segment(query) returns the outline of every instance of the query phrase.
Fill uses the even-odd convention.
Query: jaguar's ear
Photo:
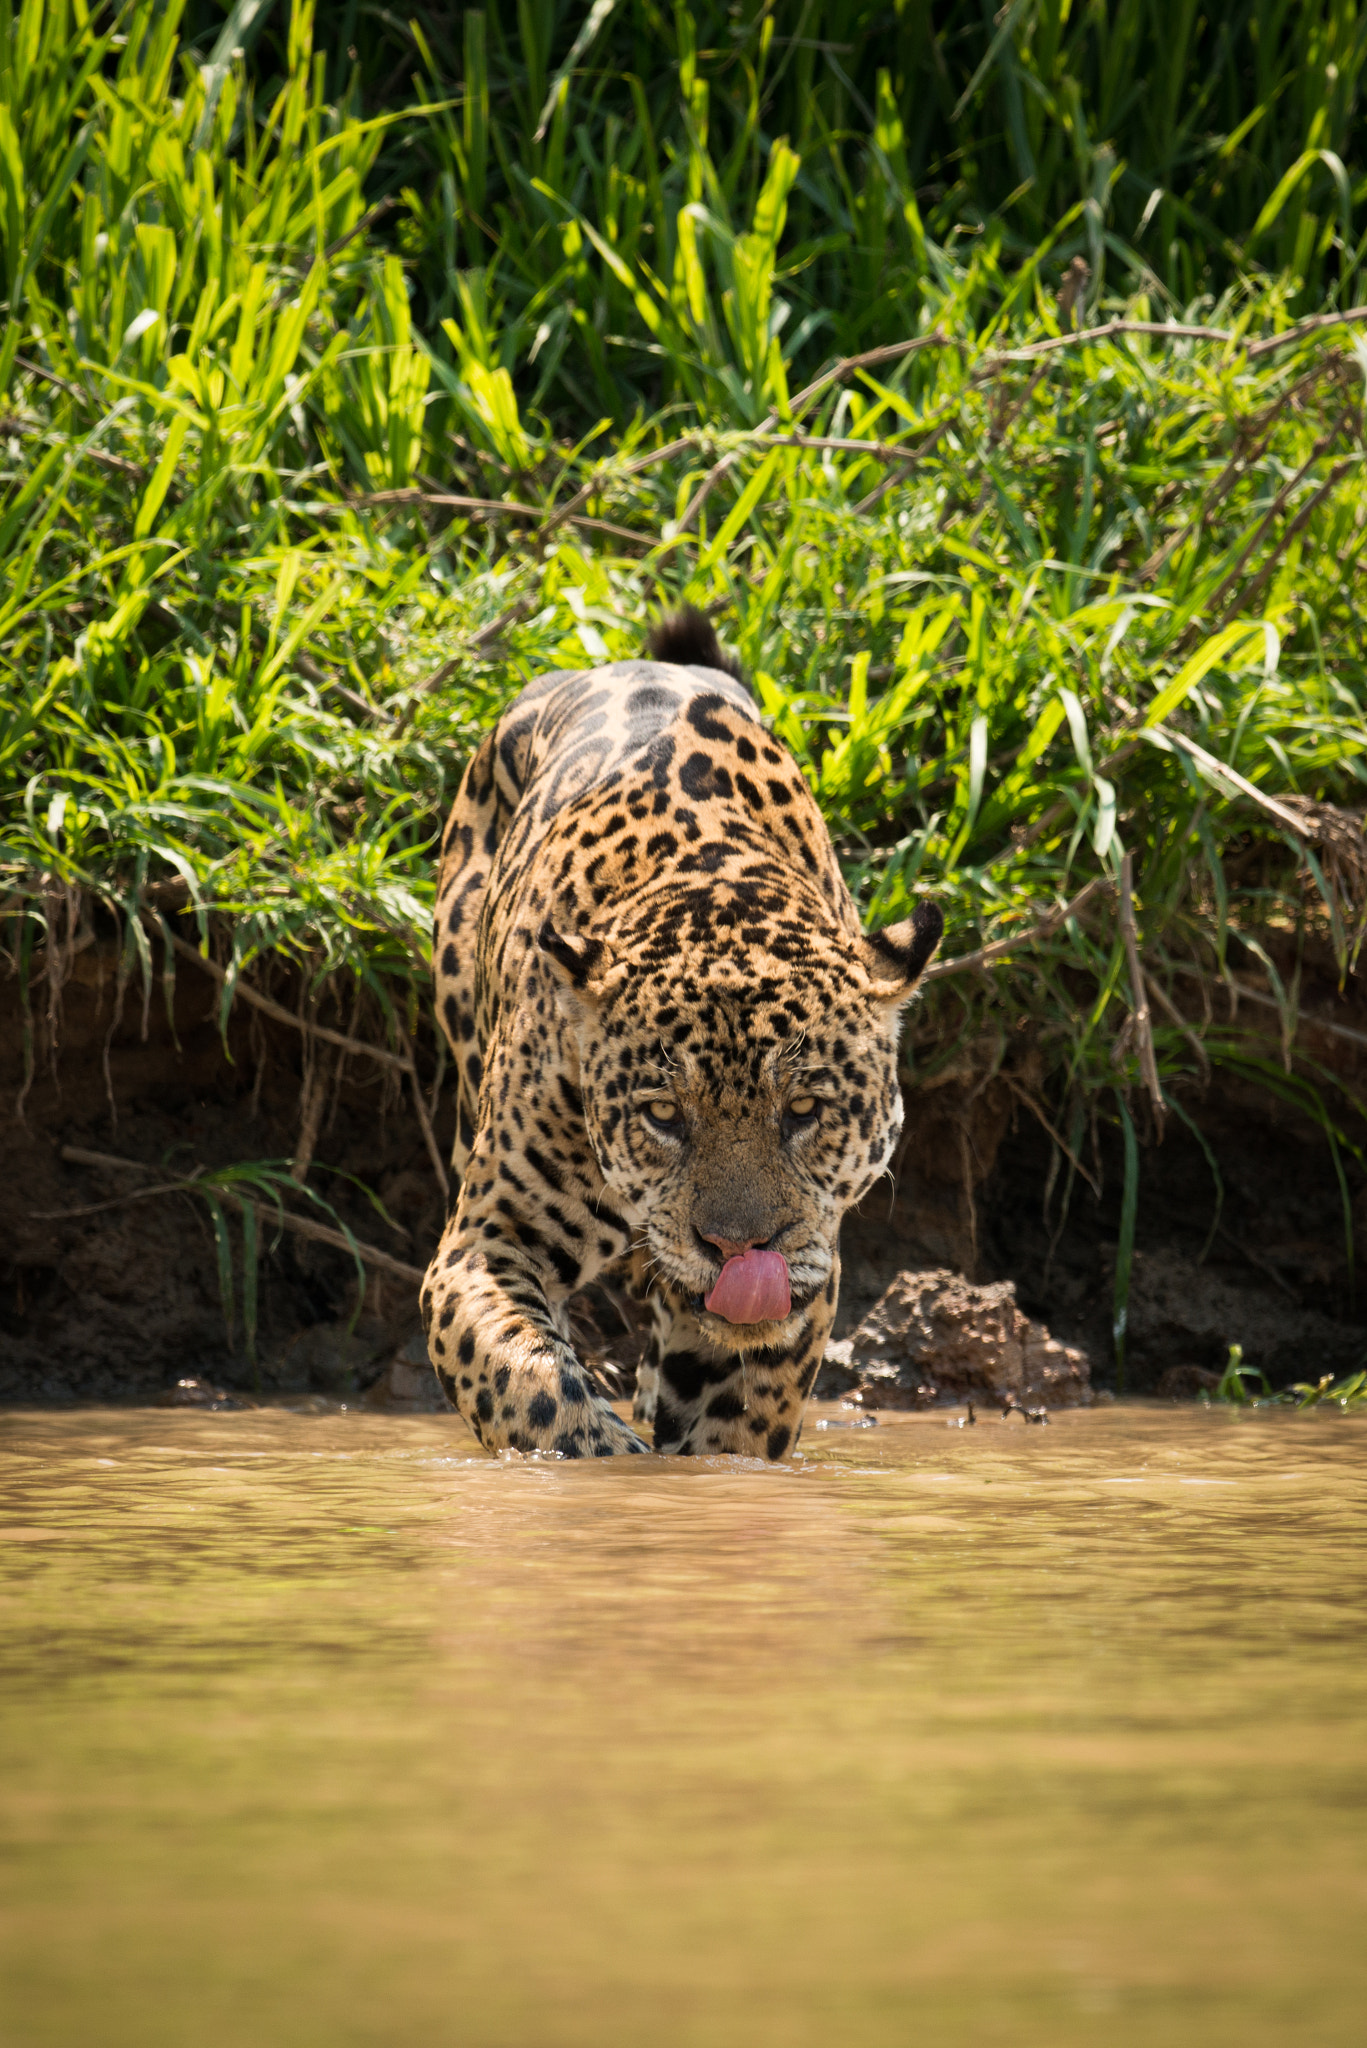
[[[551,963],[553,972],[561,985],[582,997],[594,994],[590,982],[599,982],[610,962],[610,955],[602,942],[582,933],[565,934],[558,931],[550,919],[545,919],[538,934],[538,946]]]
[[[943,932],[943,916],[938,904],[923,900],[910,918],[871,935],[862,942],[863,962],[872,982],[874,995],[898,1007],[909,999],[917,982],[938,946]]]

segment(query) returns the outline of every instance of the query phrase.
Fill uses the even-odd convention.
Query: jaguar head
[[[821,923],[802,930],[800,941],[720,914],[707,944],[668,943],[668,929],[652,927],[656,943],[623,945],[620,933],[562,935],[547,923],[539,943],[554,972],[562,1016],[577,1042],[586,1131],[614,1202],[645,1236],[654,1272],[694,1307],[713,1342],[736,1351],[778,1343],[833,1278],[841,1218],[887,1169],[904,1115],[896,1065],[900,1014],[941,937],[939,908],[924,902],[907,922],[860,941]]]

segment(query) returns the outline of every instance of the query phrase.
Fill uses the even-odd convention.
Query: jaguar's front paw
[[[551,1447],[556,1453],[569,1458],[641,1454],[651,1448],[605,1403],[593,1402],[588,1404],[574,1421],[566,1417],[566,1426],[553,1440]]]

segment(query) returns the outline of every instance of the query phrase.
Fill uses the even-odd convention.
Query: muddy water
[[[781,1468],[636,1460],[587,1467],[485,1459],[455,1421],[348,1416],[97,1414],[0,1417],[0,2038],[6,2045],[342,2048],[875,2044],[1360,2044],[1367,2010],[1367,1427],[1348,1418],[1114,1411],[954,1430],[940,1416],[809,1435],[804,1459]]]

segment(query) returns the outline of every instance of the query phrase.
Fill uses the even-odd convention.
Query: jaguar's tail
[[[697,607],[687,606],[663,616],[652,628],[646,642],[646,654],[656,661],[717,669],[744,683],[745,679],[741,665],[736,657],[723,652],[711,621]]]

